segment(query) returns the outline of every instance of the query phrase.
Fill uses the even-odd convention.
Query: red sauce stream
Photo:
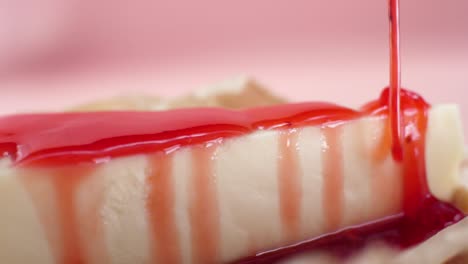
[[[389,100],[391,129],[392,133],[392,151],[394,159],[400,161],[403,159],[402,135],[401,132],[402,127],[401,123],[400,102],[400,87],[401,83],[400,58],[399,28],[399,0],[388,0],[389,2],[390,39],[390,95]]]

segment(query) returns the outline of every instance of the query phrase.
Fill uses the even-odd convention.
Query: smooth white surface
[[[434,196],[441,200],[448,202],[452,201],[454,192],[462,186],[462,165],[465,157],[463,133],[459,109],[456,105],[438,105],[431,109],[429,113],[428,125],[426,141],[426,165],[428,184],[431,191]]]

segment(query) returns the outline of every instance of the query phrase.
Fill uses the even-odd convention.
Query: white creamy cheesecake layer
[[[46,237],[46,232],[40,221],[39,216],[29,195],[17,176],[15,170],[11,166],[9,160],[4,159],[0,161],[0,208],[1,212],[0,221],[0,261],[6,263],[54,263],[53,256]],[[36,188],[39,192],[42,188],[43,199],[53,199],[47,191],[49,189],[46,182],[38,183]]]
[[[426,164],[428,183],[430,189],[434,196],[444,201],[449,202],[453,201],[455,193],[459,188],[465,188],[462,183],[461,170],[461,166],[465,157],[463,132],[460,112],[458,106],[454,105],[440,105],[432,107],[429,111],[428,127],[426,138]]]
[[[341,126],[336,146],[340,149],[341,160],[335,161],[342,169],[342,195],[341,214],[335,227],[331,231],[325,211],[324,194],[327,173],[323,160],[330,143],[319,126],[296,128],[297,141],[293,147],[297,158],[297,177],[299,185],[298,233],[292,237],[286,234],[281,208],[281,181],[279,175],[279,166],[283,155],[278,144],[282,131],[258,131],[241,137],[228,139],[217,145],[211,158],[215,191],[216,205],[219,211],[219,251],[216,261],[227,262],[313,237],[351,225],[360,224],[396,213],[401,209],[401,175],[389,152],[376,162],[374,152],[381,144],[385,120],[378,118],[366,118],[349,122]],[[130,157],[117,158],[96,167],[92,174],[81,182],[75,194],[79,232],[83,254],[89,263],[160,263],[151,250],[152,233],[147,210],[148,182],[150,167],[150,155],[135,155]],[[25,174],[20,168],[13,167],[6,158],[0,161],[0,207],[2,211],[0,219],[0,261],[7,263],[36,263],[41,264],[56,263],[57,255],[61,253],[59,235],[45,225],[58,224],[55,192],[49,179],[41,176],[41,170],[32,173],[29,169],[27,185],[19,174]],[[443,179],[446,171],[453,171],[459,161],[443,161],[438,153],[451,157],[458,157],[458,144],[462,144],[462,138],[453,136],[442,140],[446,135],[460,135],[458,112],[451,107],[435,107],[430,111],[426,150],[429,185],[432,191],[438,198],[443,199],[450,196],[450,189],[459,183],[454,179],[448,186]],[[186,147],[174,152],[171,164],[174,190],[174,214],[178,246],[183,263],[193,263],[193,244],[190,214],[193,168],[193,147]],[[95,222],[89,216],[94,207],[98,206]],[[47,224],[43,223],[39,211],[48,215]]]

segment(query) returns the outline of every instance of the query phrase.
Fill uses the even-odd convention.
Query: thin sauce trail
[[[322,143],[323,183],[323,208],[328,230],[332,232],[337,230],[340,227],[343,217],[344,181],[343,176],[343,156],[341,145],[340,135],[342,132],[341,126],[331,127],[326,126],[322,128],[323,139]]]
[[[299,132],[291,130],[280,132],[279,139],[279,150],[280,154],[278,166],[278,181],[280,205],[280,215],[283,227],[284,237],[289,241],[293,241],[299,237],[300,233],[300,213],[302,193],[301,192],[301,179],[297,147]]]
[[[91,223],[99,221],[97,217],[97,212],[92,210],[89,215],[79,215],[77,205],[77,195],[80,184],[95,170],[94,166],[80,166],[74,167],[67,166],[43,171],[45,175],[39,174],[40,175],[29,174],[27,170],[23,175],[24,184],[36,206],[40,220],[45,229],[49,245],[54,252],[55,257],[57,264],[85,264],[88,260],[85,244],[85,234],[82,234],[83,229],[80,225],[79,217],[88,217]],[[46,177],[51,185],[53,193],[55,197],[55,204],[42,204],[41,198],[34,188],[36,177]],[[56,224],[53,225],[50,219],[50,212],[47,208],[53,208]]]
[[[213,157],[217,144],[209,145],[195,146],[192,152],[192,171],[190,196],[191,194],[189,213],[189,219],[191,228],[192,252],[192,263],[199,264],[219,263],[220,230],[218,201],[215,174],[213,164]]]
[[[399,17],[399,0],[388,0],[389,2],[390,39],[390,86],[389,109],[390,113],[389,116],[391,124],[392,136],[392,153],[395,160],[400,162],[403,158],[402,135],[400,95],[401,75],[400,62]]]
[[[52,176],[58,198],[57,202],[58,202],[59,217],[61,220],[61,228],[63,252],[60,263],[65,264],[82,264],[86,263],[83,252],[83,248],[80,242],[78,221],[76,202],[74,198],[79,183],[88,172],[86,170],[82,171],[74,169],[62,169],[52,175]]]
[[[176,264],[181,262],[179,243],[178,239],[179,235],[177,229],[174,209],[175,205],[175,198],[172,166],[173,154],[159,153],[151,156],[150,160],[151,172],[147,179],[149,190],[147,203],[148,215],[150,222],[150,226],[152,230],[152,243],[153,263],[172,263]]]

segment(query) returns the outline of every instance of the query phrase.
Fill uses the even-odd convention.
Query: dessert
[[[398,0],[389,0],[391,28],[391,84],[377,99],[356,110],[324,102],[284,104],[282,99],[270,94],[254,83],[244,83],[237,92],[191,96],[172,102],[137,98],[95,103],[79,107],[71,112],[51,114],[28,114],[0,117],[0,209],[0,261],[9,263],[278,263],[300,254],[307,254],[305,261],[328,261],[356,261],[396,263],[420,263],[463,262],[466,257],[462,243],[467,221],[463,212],[468,209],[468,191],[463,178],[465,168],[462,130],[458,108],[452,104],[431,106],[418,94],[400,88],[398,17]],[[206,107],[169,110],[162,109],[200,106]],[[128,110],[128,108],[139,110],[164,110],[157,112]],[[209,108],[205,106],[225,106],[225,108]]]
[[[390,125],[387,104],[389,93],[387,88],[380,98],[367,104],[359,111],[327,103],[286,104],[239,110],[215,108],[184,109],[156,112],[100,112],[21,115],[2,117],[0,121],[0,150],[4,153],[0,167],[1,209],[5,212],[0,220],[1,238],[0,256],[8,263],[119,263],[270,263],[296,252],[325,249],[338,255],[349,255],[343,246],[353,251],[376,239],[404,249],[420,243],[447,226],[459,221],[464,216],[453,204],[460,205],[458,195],[463,188],[459,173],[463,157],[463,139],[457,109],[453,106],[429,106],[420,96],[404,90],[401,101],[405,135],[404,151],[413,158],[400,164],[392,158]]]

